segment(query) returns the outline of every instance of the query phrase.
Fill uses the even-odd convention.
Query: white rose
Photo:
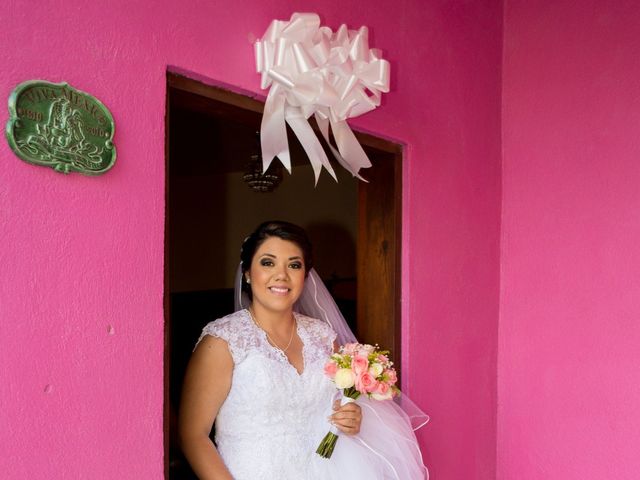
[[[366,355],[368,355],[374,352],[375,351],[375,347],[369,344],[362,344],[359,349],[360,353]]]
[[[376,400],[388,400],[392,398],[393,396],[393,392],[390,388],[385,394],[377,393],[373,393],[372,392],[371,397]]]
[[[383,368],[381,364],[377,363],[372,363],[369,369],[369,373],[375,378],[376,378],[381,375],[384,369]]]
[[[335,375],[334,380],[337,388],[342,389],[353,387],[355,383],[355,375],[351,369],[346,368],[342,368],[337,371]]]

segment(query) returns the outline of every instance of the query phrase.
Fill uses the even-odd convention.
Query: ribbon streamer
[[[321,26],[319,15],[312,13],[294,13],[289,21],[273,20],[262,38],[255,43],[256,71],[261,74],[261,89],[269,89],[261,125],[261,145],[263,157],[263,171],[267,170],[274,157],[278,157],[291,174],[291,163],[286,128],[287,122],[300,141],[313,167],[316,185],[323,166],[337,182],[335,173],[319,140],[308,122],[311,115],[315,118],[321,133],[339,163],[354,176],[362,180],[358,170],[370,167],[371,163],[346,121],[375,109],[380,105],[382,92],[389,92],[389,62],[383,59],[378,49],[369,49],[367,27],[363,26],[358,30],[350,30],[343,24],[334,33],[329,27]],[[331,128],[337,148],[329,142]]]

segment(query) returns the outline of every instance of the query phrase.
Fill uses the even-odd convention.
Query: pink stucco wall
[[[165,75],[168,65],[247,91],[258,91],[251,41],[264,32],[270,20],[314,8],[328,25],[370,26],[373,45],[381,47],[392,63],[393,91],[386,96],[382,108],[354,122],[360,128],[407,143],[404,171],[403,310],[405,383],[416,401],[432,415],[432,423],[420,433],[426,460],[436,478],[468,480],[493,478],[495,470],[495,419],[497,325],[499,292],[501,3],[493,0],[467,2],[402,0],[361,2],[357,0],[302,2],[288,0],[258,1],[114,1],[54,0],[38,3],[12,0],[0,2],[2,64],[0,71],[0,98],[6,99],[17,83],[30,79],[65,81],[98,97],[109,107],[116,121],[117,165],[103,177],[64,176],[17,160],[4,141],[0,141],[0,457],[0,476],[7,479],[81,478],[104,479],[155,479],[163,476],[163,279]],[[7,111],[0,109],[0,124],[6,124]]]
[[[640,406],[640,187],[640,3],[630,0],[612,2],[559,0],[554,2],[508,0],[505,7],[503,229],[502,283],[499,345],[498,480],[518,480],[602,478],[624,480],[640,479],[639,432]]]
[[[497,323],[498,319],[500,207],[501,185],[500,117],[502,8],[500,2],[456,2],[444,1],[436,11],[432,2],[417,2],[419,10],[405,15],[404,26],[416,34],[416,45],[405,45],[413,53],[397,67],[400,73],[414,63],[419,70],[398,80],[398,94],[416,92],[405,96],[393,116],[403,122],[395,134],[409,142],[406,176],[404,267],[405,336],[409,354],[410,381],[418,385],[410,390],[432,414],[432,423],[422,431],[426,446],[426,458],[435,479],[482,480],[495,478]]]

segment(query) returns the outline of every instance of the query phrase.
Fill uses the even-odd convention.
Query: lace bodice
[[[313,472],[318,457],[314,451],[330,426],[325,418],[331,413],[332,399],[336,392],[335,386],[323,373],[323,366],[332,351],[335,334],[328,324],[296,313],[297,333],[303,343],[304,371],[299,375],[282,351],[270,345],[263,330],[256,326],[246,309],[210,323],[204,328],[201,339],[207,334],[226,340],[234,362],[231,389],[216,418],[215,436],[218,449],[227,466],[236,480],[279,479],[325,479],[319,471]]]

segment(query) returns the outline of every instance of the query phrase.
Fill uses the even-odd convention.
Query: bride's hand
[[[352,402],[341,406],[339,400],[334,401],[334,413],[329,418],[330,422],[345,434],[352,435],[359,433],[362,418],[362,414],[360,406]]]

